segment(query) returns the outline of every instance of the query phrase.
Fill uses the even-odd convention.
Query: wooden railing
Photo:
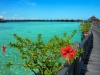
[[[79,48],[83,48],[84,51],[81,56],[74,61],[71,65],[64,64],[62,68],[60,69],[56,75],[79,75],[84,63],[84,61],[88,53],[91,49],[92,45],[92,41],[93,35],[91,29],[89,32],[89,35],[87,36],[86,37],[81,43],[75,42],[74,45],[74,49],[77,50]]]
[[[94,26],[100,29],[100,22],[96,22],[98,23],[92,23],[93,25]]]

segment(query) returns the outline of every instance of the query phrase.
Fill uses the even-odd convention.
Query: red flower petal
[[[72,51],[72,46],[68,45],[67,47],[66,45],[66,49],[69,51]]]
[[[6,48],[3,44],[2,48],[2,52],[6,52]]]
[[[70,60],[76,55],[76,51],[74,49],[72,52],[68,53],[68,57]]]
[[[64,47],[62,48],[61,49],[62,57],[65,58],[66,58],[67,54],[66,56],[67,52],[65,47]]]
[[[76,53],[76,51],[72,48],[73,47],[69,45],[65,47],[62,47],[61,49],[61,53],[63,54],[61,54],[63,58],[66,58],[67,55],[69,59],[72,59]]]

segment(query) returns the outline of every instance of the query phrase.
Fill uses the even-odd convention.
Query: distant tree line
[[[21,19],[23,20],[18,19],[16,20],[4,20],[7,22],[30,22],[28,21],[37,22],[79,22],[84,21],[79,19],[77,20],[72,19],[70,20],[66,19],[62,19],[52,20],[42,20],[38,19],[38,20],[33,19],[35,20],[29,19]]]

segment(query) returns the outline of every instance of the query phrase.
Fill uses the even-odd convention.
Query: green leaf
[[[27,57],[22,55],[21,58],[23,60],[27,59]]]
[[[67,33],[64,33],[63,36],[66,37],[67,35]]]
[[[12,62],[10,60],[6,65],[7,69],[8,67],[9,69],[12,64]]]
[[[43,73],[46,75],[52,75],[52,74],[51,70],[47,70]]]

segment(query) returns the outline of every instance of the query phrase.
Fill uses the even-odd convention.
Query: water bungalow
[[[92,17],[87,20],[91,22],[95,25],[95,26],[100,27],[100,20],[93,15]]]
[[[0,18],[0,22],[7,22],[2,18]]]
[[[87,20],[93,22],[99,21],[100,20],[93,15],[92,17]]]

